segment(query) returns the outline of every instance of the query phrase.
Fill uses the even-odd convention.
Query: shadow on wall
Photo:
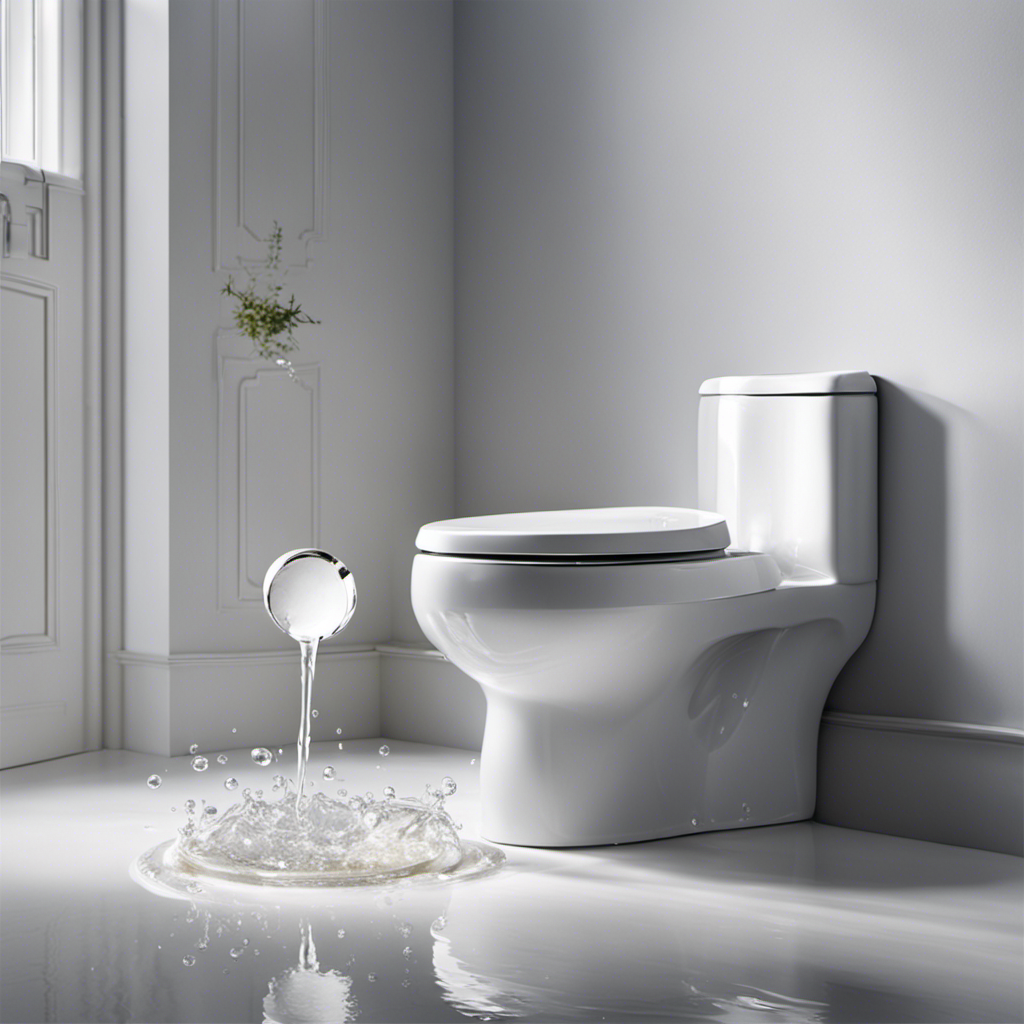
[[[947,424],[953,419],[971,415],[955,405],[877,377],[879,408],[879,579],[875,619],[867,638],[842,672],[829,697],[828,707],[862,713],[916,717],[943,717],[929,713],[937,691],[947,686],[961,686],[972,676],[961,651],[955,647],[949,625],[948,456]],[[979,720],[985,721],[984,708],[978,707]]]

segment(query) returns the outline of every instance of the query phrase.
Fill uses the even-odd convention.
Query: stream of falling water
[[[310,749],[312,717],[312,689],[315,672],[315,664],[319,640],[300,640],[300,654],[301,664],[300,673],[301,699],[300,722],[297,745],[296,815],[301,813],[301,804],[305,791],[305,779]]]

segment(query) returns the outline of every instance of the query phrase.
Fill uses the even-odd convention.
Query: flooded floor
[[[1021,1022],[1022,1007],[1022,859],[807,823],[692,836],[627,846],[564,850],[504,847],[508,863],[494,874],[465,881],[306,892],[229,887],[176,899],[148,890],[130,877],[129,868],[141,853],[175,834],[187,799],[227,806],[223,775],[266,790],[279,767],[254,765],[247,751],[230,751],[221,771],[192,772],[189,759],[102,751],[0,772],[2,839],[0,1020],[7,1022],[181,1022],[318,1021],[411,1022],[481,1020],[563,1021]],[[380,739],[316,745],[310,758],[314,779],[333,764],[333,785],[358,794],[394,786],[400,795],[416,795],[450,775],[459,787],[447,806],[466,839],[478,838],[477,766],[473,752],[387,740],[391,753],[380,756]],[[163,779],[156,790],[146,786],[151,773]]]

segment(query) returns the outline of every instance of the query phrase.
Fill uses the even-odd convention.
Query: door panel
[[[0,273],[0,625],[0,768],[85,750],[84,712],[83,573],[84,532],[83,281],[83,195],[73,187],[47,186],[48,245],[34,246],[19,258],[3,258]],[[14,171],[4,165],[4,191],[8,192]],[[48,250],[48,259],[30,254]]]

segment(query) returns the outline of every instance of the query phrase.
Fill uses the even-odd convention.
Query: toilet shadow
[[[969,669],[952,639],[949,605],[949,515],[948,434],[950,422],[969,415],[963,409],[919,391],[899,386],[883,377],[876,377],[879,410],[878,449],[878,587],[875,617],[866,640],[842,670],[830,694],[827,707],[910,717],[922,714],[922,708],[936,707],[936,681],[969,678]]]
[[[1018,857],[804,821],[787,824],[717,831],[610,847],[575,848],[572,852],[584,858],[587,876],[622,881],[623,874],[671,888],[721,885],[739,890],[748,885],[763,892],[765,887],[828,892],[913,890],[918,889],[957,890],[1005,885],[1016,886],[1013,898],[1020,902],[1024,883],[1024,862]],[[573,872],[569,865],[553,869]]]

